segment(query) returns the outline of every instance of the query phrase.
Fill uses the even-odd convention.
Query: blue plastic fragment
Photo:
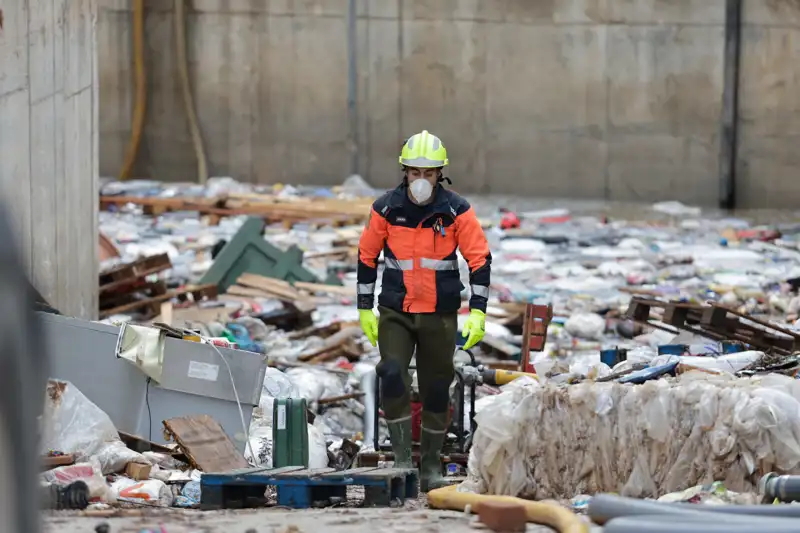
[[[617,379],[619,383],[625,383],[640,384],[653,379],[657,379],[665,375],[674,375],[676,368],[680,362],[676,360],[670,363],[637,371]]]

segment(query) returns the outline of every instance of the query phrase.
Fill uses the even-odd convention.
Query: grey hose
[[[606,494],[601,494],[594,497],[590,502],[588,512],[593,522],[602,525],[614,518],[640,516],[667,515],[695,516],[699,514],[714,514],[718,519],[720,515],[732,514],[741,519],[740,515],[748,515],[762,517],[775,517],[800,518],[800,506],[788,505],[711,505],[701,506],[694,504],[673,504],[645,501]]]
[[[795,533],[799,530],[797,520],[783,518],[743,517],[724,516],[716,513],[701,513],[684,515],[666,520],[663,515],[654,516],[650,515],[615,518],[603,527],[603,533],[750,533],[760,531],[767,531],[771,533]],[[716,516],[704,516],[712,514]],[[721,515],[723,520],[719,519]]]
[[[791,502],[800,501],[800,476],[796,475],[777,475],[773,473],[769,473],[762,477],[759,483],[759,491],[766,503],[776,499],[782,502]]]

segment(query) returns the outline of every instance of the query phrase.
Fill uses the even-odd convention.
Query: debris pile
[[[463,489],[550,499],[610,491],[650,498],[721,480],[732,491],[753,491],[759,473],[792,471],[800,465],[800,444],[794,441],[798,367],[795,321],[800,317],[800,226],[788,224],[762,226],[666,201],[624,219],[610,208],[524,210],[518,200],[475,199],[493,255],[491,293],[484,341],[469,354],[456,351],[457,379],[452,386],[453,422],[445,452],[447,472],[458,479],[470,462]],[[207,344],[231,350],[189,367],[189,377],[208,384],[208,394],[228,404],[212,418],[186,412],[155,419],[171,435],[169,444],[118,432],[110,418],[71,384],[51,382],[47,446],[43,451],[53,469],[42,475],[50,484],[86,483],[92,501],[145,501],[153,505],[197,506],[203,499],[203,474],[214,472],[214,488],[226,482],[218,473],[248,467],[283,468],[287,445],[304,451],[306,467],[334,472],[356,466],[391,466],[392,457],[376,396],[378,352],[361,333],[355,308],[357,244],[376,191],[356,176],[337,189],[287,186],[255,187],[226,178],[211,179],[205,187],[144,181],[108,182],[101,189],[100,315],[107,326],[136,325],[128,334],[145,348],[118,342],[116,357],[147,374],[140,417],[153,417],[150,392],[170,387],[145,371],[173,342]],[[262,354],[263,365],[254,391],[238,384],[236,353]],[[534,309],[548,310],[540,332],[525,326]],[[535,370],[536,379],[503,371]],[[461,264],[464,285],[468,287],[466,265]],[[477,432],[470,413],[475,404]],[[466,302],[458,326],[466,320]]]

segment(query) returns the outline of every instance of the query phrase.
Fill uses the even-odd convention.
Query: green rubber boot
[[[394,468],[413,468],[412,455],[412,428],[411,417],[398,422],[388,422],[387,424],[389,431],[391,444],[394,455]]]
[[[442,447],[445,437],[445,433],[434,433],[423,430],[421,433],[421,439],[420,446],[421,450],[420,469],[420,491],[426,493],[432,490],[446,486],[450,484],[446,480],[442,474],[442,467],[440,455]]]

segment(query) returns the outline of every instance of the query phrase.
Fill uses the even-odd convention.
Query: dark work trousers
[[[440,314],[436,313],[417,314],[405,313],[379,306],[379,316],[378,338],[381,360],[376,370],[381,379],[382,404],[387,422],[401,421],[411,417],[410,397],[411,380],[407,369],[416,350],[416,365],[419,390],[422,406],[422,426],[425,430],[437,433],[447,431],[450,402],[449,389],[454,377],[453,361],[457,328],[457,313]]]

